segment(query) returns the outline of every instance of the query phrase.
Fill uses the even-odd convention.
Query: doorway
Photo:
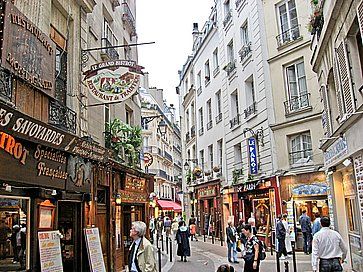
[[[30,263],[29,254],[29,247],[30,241],[29,230],[30,198],[0,196],[0,271],[26,271],[29,267]]]
[[[58,228],[63,237],[60,239],[61,245],[62,259],[64,271],[82,271],[81,246],[81,241],[80,237],[82,237],[81,229],[82,223],[81,207],[81,203],[76,202],[64,201],[58,201]]]

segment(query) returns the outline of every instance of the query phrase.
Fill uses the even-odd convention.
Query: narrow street
[[[188,258],[186,263],[180,261],[180,257],[176,255],[176,243],[173,241],[173,262],[169,262],[170,255],[166,253],[166,247],[162,255],[162,272],[187,272],[212,271],[216,271],[220,265],[228,263],[227,258],[227,250],[225,242],[222,247],[219,240],[216,240],[214,245],[210,239],[206,240],[206,242],[203,242],[203,237],[199,237],[198,242],[194,241],[191,242],[191,251],[192,255]],[[296,252],[297,264],[297,271],[312,272],[311,263],[311,255],[307,256],[300,252]],[[261,262],[261,266],[260,271],[267,272],[277,271],[276,264],[276,255],[269,252],[267,252],[267,258]],[[243,265],[244,263],[240,253],[238,253],[238,264],[232,264],[237,271],[243,271]],[[289,261],[289,271],[293,271],[292,257]],[[280,263],[280,271],[286,271],[282,260]],[[161,244],[159,244],[160,248]]]

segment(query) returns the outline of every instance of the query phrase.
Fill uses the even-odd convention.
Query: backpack
[[[266,258],[266,246],[264,242],[259,240],[259,257],[258,257],[260,261],[265,260]]]

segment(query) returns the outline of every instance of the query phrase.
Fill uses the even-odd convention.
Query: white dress
[[[292,248],[291,241],[290,231],[287,221],[283,220],[282,220],[284,227],[286,231],[285,245],[287,253],[288,252],[292,252]]]

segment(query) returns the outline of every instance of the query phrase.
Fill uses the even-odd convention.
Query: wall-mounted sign
[[[63,272],[63,266],[61,254],[60,235],[59,231],[47,231],[45,232],[38,232],[38,236],[40,256],[41,270],[43,272]]]
[[[257,149],[257,143],[256,138],[252,137],[247,139],[249,140],[247,141],[248,145],[248,150],[249,166],[250,174],[253,175],[258,174],[258,168]]]
[[[326,151],[324,153],[324,165],[327,166],[333,163],[344,155],[348,153],[348,147],[346,137],[339,137],[332,145],[328,147]]]
[[[87,140],[79,138],[74,137],[64,148],[64,150],[70,153],[75,154],[81,157],[103,162],[107,160],[110,154],[109,155],[109,150],[97,144]]]
[[[55,63],[55,45],[53,41],[25,16],[9,1],[5,1],[5,13],[3,16],[4,27],[2,44],[3,44],[1,60],[2,66],[9,70],[14,74],[49,96],[54,97]]]
[[[143,202],[147,202],[149,201],[148,196],[146,193],[135,192],[122,190],[120,193],[122,203],[128,203]]]
[[[34,185],[39,185],[43,187],[49,187],[61,189],[65,189],[65,182],[68,178],[68,174],[66,170],[67,162],[67,157],[64,152],[52,148],[34,144],[24,141],[22,141],[5,133],[0,130],[0,146],[5,148],[0,148],[0,180],[5,180],[10,181],[21,182]],[[11,141],[4,141],[9,139]]]
[[[91,70],[85,72],[85,82],[91,93],[96,99],[106,103],[123,101],[131,97],[138,90],[140,81],[140,75],[142,67],[137,65],[135,61],[121,60],[117,60],[113,61],[103,62],[91,66]]]
[[[153,157],[151,153],[145,152],[144,153],[144,159],[145,165],[146,167],[150,167],[152,165],[153,161]]]
[[[198,196],[202,198],[205,197],[213,197],[217,195],[217,190],[216,186],[210,186],[206,187],[198,189]]]
[[[68,161],[67,169],[68,175],[66,186],[66,191],[76,191],[80,192],[89,193],[91,188],[90,188],[92,172],[92,166],[91,162],[87,162],[82,158],[78,156],[74,156],[70,155]]]
[[[144,192],[146,188],[145,189],[146,180],[143,178],[138,177],[127,174],[126,173],[125,180],[125,190],[127,191],[131,191]]]

